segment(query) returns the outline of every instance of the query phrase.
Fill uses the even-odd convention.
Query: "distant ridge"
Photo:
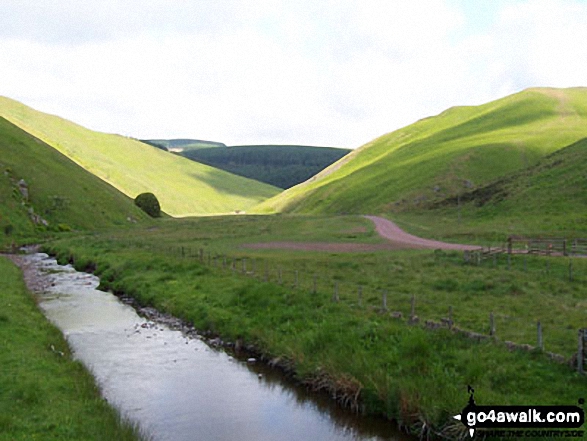
[[[224,143],[194,139],[155,139],[153,140],[142,140],[140,141],[158,148],[169,151],[179,153],[195,149],[218,147],[227,147]]]

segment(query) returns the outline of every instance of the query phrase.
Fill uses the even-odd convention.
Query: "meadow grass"
[[[236,217],[159,222],[155,228],[130,230],[123,234],[112,232],[58,241],[46,247],[63,261],[72,261],[79,268],[95,268],[103,287],[134,296],[142,304],[153,306],[187,320],[200,329],[212,331],[228,339],[240,338],[259,347],[267,356],[290,360],[300,378],[310,382],[327,379],[331,384],[361,397],[362,411],[397,419],[406,426],[433,428],[446,434],[461,430],[449,417],[461,411],[466,401],[466,384],[475,386],[477,402],[500,404],[575,404],[586,381],[568,365],[555,363],[540,351],[508,351],[503,340],[536,344],[536,320],[541,320],[544,328],[545,349],[570,357],[576,349],[577,329],[585,324],[587,267],[584,262],[575,262],[575,282],[565,280],[565,260],[549,260],[549,274],[542,274],[544,259],[527,260],[525,272],[517,256],[508,272],[502,260],[495,269],[490,261],[478,266],[465,265],[460,254],[413,250],[352,254],[239,249],[238,245],[259,240],[304,240],[307,234],[315,239],[359,242],[365,239],[377,242],[366,218],[346,216],[340,225],[335,218],[281,216],[274,218]],[[411,295],[416,293],[416,313],[422,320],[446,318],[448,307],[453,306],[456,326],[487,334],[489,311],[495,314],[498,339],[478,342],[445,329],[430,331],[419,325],[412,326],[381,312],[381,289],[388,290],[388,309],[409,315]],[[237,271],[207,264],[207,252],[237,259]],[[257,259],[257,278],[240,274],[242,258]],[[332,302],[333,281],[340,283],[340,302]],[[308,274],[319,276],[318,293],[313,293]],[[294,290],[292,276],[295,271],[306,279]],[[358,307],[357,285],[364,286],[362,306]],[[264,264],[273,268],[268,282],[264,282]],[[279,285],[275,269],[280,267],[284,277]],[[199,247],[205,250],[204,265],[199,260]]]
[[[83,167],[133,199],[139,194],[145,192],[152,192],[158,197],[163,211],[173,216],[182,216],[200,214],[229,213],[237,210],[247,210],[261,201],[278,193],[280,190],[272,186],[238,176],[182,158],[127,137],[96,132],[85,128],[61,118],[36,111],[22,104],[0,96],[0,115],[27,132],[45,142]]]
[[[59,330],[48,322],[37,308],[32,294],[27,291],[18,268],[5,258],[0,256],[0,295],[3,307],[0,313],[0,339],[2,348],[0,357],[0,440],[133,440],[140,439],[139,430],[131,424],[122,420],[100,395],[92,377],[79,362],[73,360],[68,346]]]

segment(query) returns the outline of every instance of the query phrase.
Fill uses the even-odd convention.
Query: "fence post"
[[[185,250],[183,246],[181,248],[181,257],[184,258],[185,256]]]
[[[511,268],[511,255],[512,254],[508,253],[507,260],[507,269],[510,270]]]
[[[496,331],[495,327],[495,323],[494,316],[493,312],[490,312],[489,320],[490,322],[490,330],[489,335],[491,336],[495,336]]]
[[[332,300],[335,302],[337,302],[339,301],[338,288],[338,283],[336,280],[334,286],[334,291]]]
[[[584,373],[584,345],[585,329],[579,329],[578,334],[578,341],[577,364],[577,368],[579,373]]]
[[[573,280],[573,272],[572,261],[573,260],[569,259],[569,281],[572,282]]]
[[[567,241],[565,238],[563,241],[563,256],[567,256]]]
[[[543,340],[543,332],[542,328],[541,323],[539,320],[537,323],[537,345],[540,350],[542,350],[544,349]]]

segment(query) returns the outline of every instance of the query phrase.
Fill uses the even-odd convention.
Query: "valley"
[[[348,410],[394,422],[403,430],[420,437],[459,439],[467,435],[465,427],[451,418],[465,406],[469,384],[484,403],[551,405],[576,403],[578,391],[585,390],[585,375],[577,371],[577,333],[587,322],[587,261],[582,255],[507,254],[507,238],[580,239],[587,238],[587,88],[555,89],[530,89],[480,106],[452,108],[381,137],[329,162],[325,169],[286,190],[180,157],[129,138],[94,132],[60,118],[39,112],[7,98],[0,98],[0,247],[14,253],[21,245],[36,244],[63,263],[99,276],[101,288],[178,318],[213,337],[250,346],[265,362],[274,361],[300,384],[312,391],[323,391]],[[2,256],[0,268],[7,276],[2,292],[5,302],[30,302],[22,314],[34,315],[30,293],[26,292],[15,268]],[[30,392],[38,382],[11,382],[3,376],[8,395],[35,414],[44,398]],[[43,429],[43,421],[27,426],[19,415],[0,418],[0,427],[24,437]],[[141,192],[151,192],[160,200],[163,217],[151,218],[132,202]],[[0,328],[8,342],[12,333],[26,333],[33,325],[28,321],[19,324],[2,312]],[[27,344],[42,342],[37,350],[45,357],[54,355],[44,336],[30,335]],[[11,362],[14,379],[26,374],[28,355]],[[194,152],[246,148],[192,145]],[[73,363],[66,342],[52,343]],[[145,436],[121,423],[130,438]],[[304,150],[307,156],[326,154],[318,147]],[[106,426],[117,426],[106,416]]]

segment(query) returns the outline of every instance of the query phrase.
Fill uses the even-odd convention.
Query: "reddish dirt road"
[[[399,247],[412,248],[437,249],[450,250],[473,250],[481,248],[478,246],[455,244],[448,243],[432,240],[417,237],[405,232],[394,223],[386,219],[376,216],[364,216],[368,219],[372,221],[375,225],[376,230],[380,236],[388,240]]]
[[[409,248],[422,249],[465,250],[470,250],[479,249],[479,246],[452,244],[443,242],[420,238],[407,233],[401,229],[394,223],[386,219],[376,216],[364,216],[375,224],[376,231],[381,237],[386,239],[388,243],[380,244],[340,243],[310,242],[273,242],[250,244],[243,245],[243,247],[257,249],[284,249],[306,251],[343,252],[367,252],[383,250],[393,250]]]

